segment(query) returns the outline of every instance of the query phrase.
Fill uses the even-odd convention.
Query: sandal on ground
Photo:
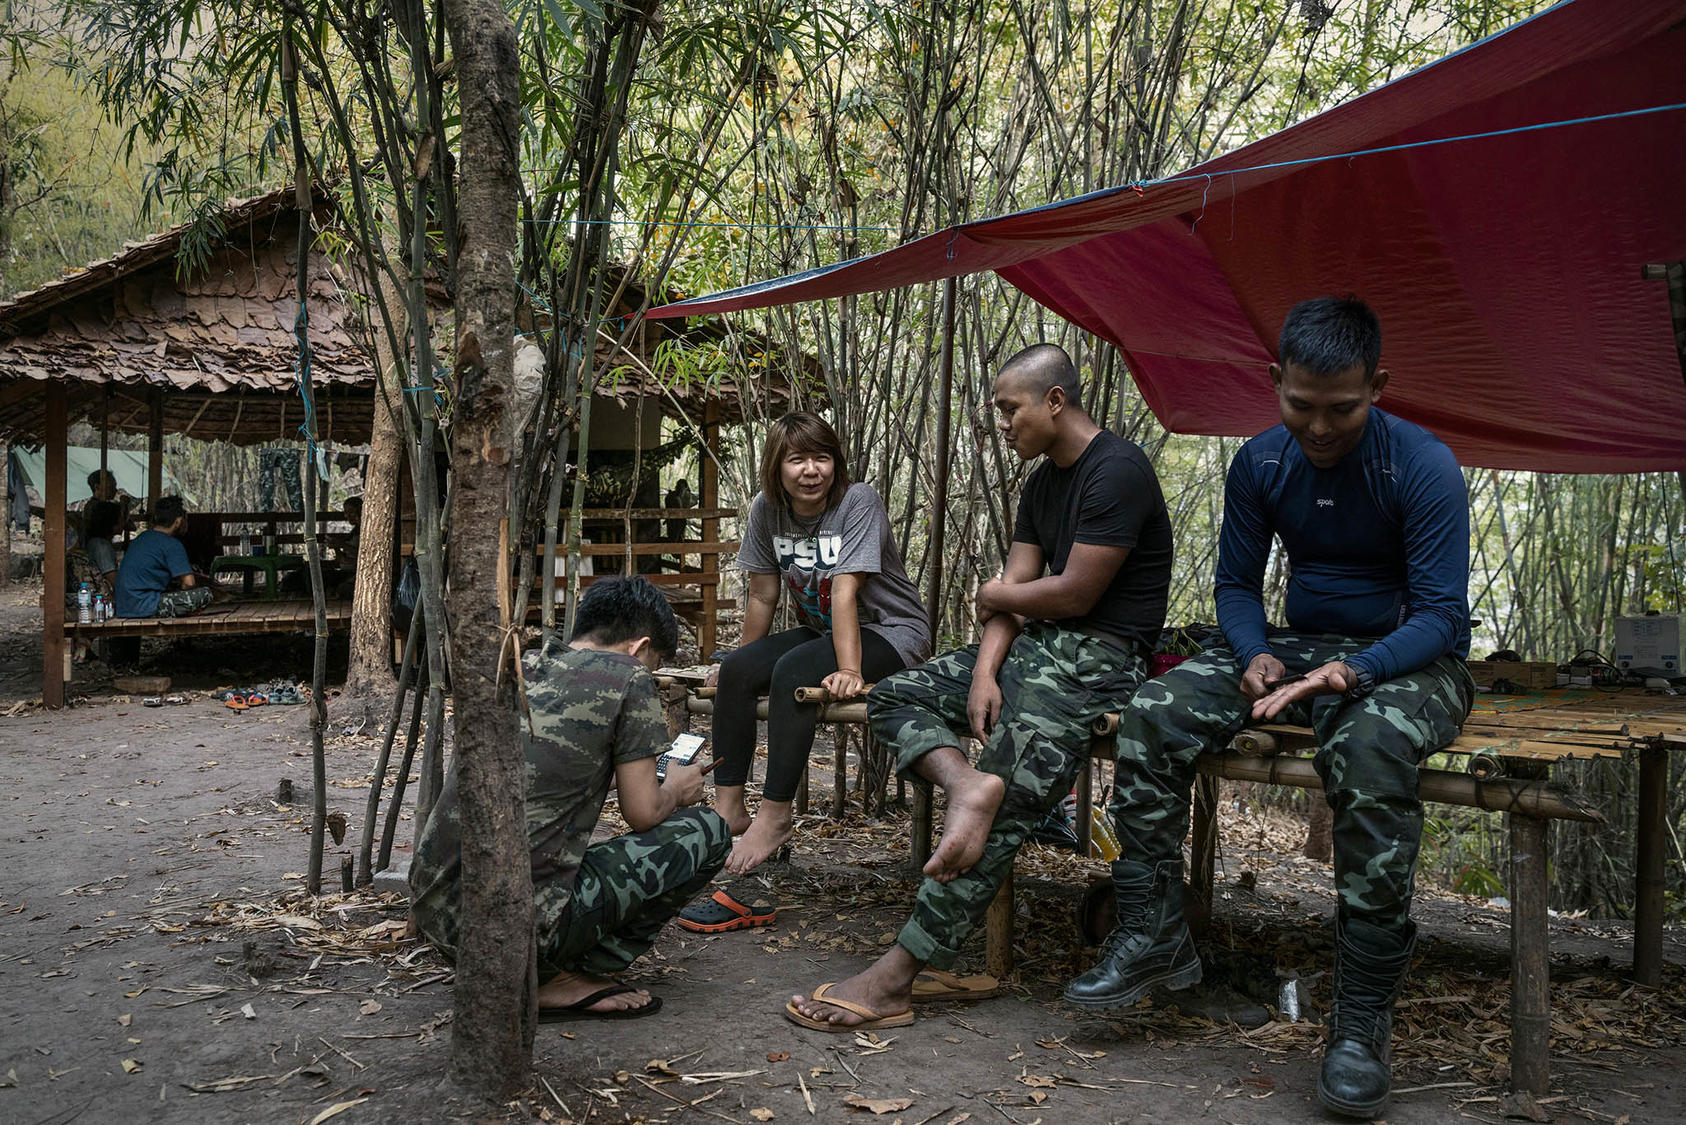
[[[607,1010],[593,1010],[592,1005],[610,997],[638,991],[632,987],[618,982],[590,994],[567,1006],[552,1008],[539,1008],[538,1021],[542,1023],[592,1019],[621,1020],[641,1018],[655,1014],[662,1006],[662,998],[652,995],[648,1003],[638,1007]]]
[[[766,926],[777,920],[777,909],[775,905],[760,904],[748,905],[736,899],[725,889],[715,890],[711,898],[694,903],[680,912],[677,921],[681,927],[694,932],[710,934]]]
[[[160,697],[154,696],[147,696],[142,699],[143,706],[148,707],[162,707],[163,701]]]
[[[977,974],[961,977],[943,970],[927,968],[918,973],[912,985],[912,1002],[917,1003],[982,1000],[996,996],[999,991],[999,982],[996,977],[986,974]]]
[[[248,709],[248,704],[244,695],[236,693],[227,696],[225,700],[225,706],[234,710],[244,710]]]
[[[183,695],[177,694],[173,694],[165,697],[163,702],[172,705],[185,705],[189,703],[188,698]]]
[[[263,692],[257,691],[246,696],[246,705],[250,708],[265,705],[269,700],[268,696]]]
[[[828,1033],[847,1033],[904,1027],[915,1023],[915,1018],[911,1010],[890,1015],[883,1015],[863,1005],[828,995],[837,982],[828,982],[815,989],[811,994],[812,1000],[827,1004],[862,1017],[861,1022],[849,1024],[834,1023],[811,1018],[800,1011],[793,1002],[786,1002],[785,1011],[787,1019],[801,1026]]]
[[[283,686],[271,692],[268,698],[270,703],[280,705],[297,705],[302,704],[306,701],[296,688],[289,686]]]

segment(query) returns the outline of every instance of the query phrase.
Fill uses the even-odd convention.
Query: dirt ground
[[[1226,794],[1219,899],[1204,951],[1212,988],[1102,1019],[1061,1006],[1059,986],[1088,963],[1070,916],[1080,886],[1103,867],[1036,845],[1020,860],[1017,972],[995,1000],[920,1009],[918,1023],[875,1039],[804,1031],[780,1018],[786,997],[862,968],[891,940],[911,901],[905,816],[867,817],[856,798],[843,825],[816,814],[801,821],[791,862],[767,866],[757,891],[781,903],[776,926],[704,939],[674,927],[628,977],[665,997],[663,1012],[644,1021],[541,1026],[530,1090],[500,1110],[477,1109],[443,1087],[452,1007],[449,969],[425,946],[404,938],[405,904],[394,894],[306,895],[310,759],[304,707],[232,712],[206,696],[214,686],[304,675],[310,653],[305,641],[199,641],[146,651],[147,670],[168,672],[191,703],[149,710],[92,678],[76,682],[77,705],[55,714],[39,709],[39,584],[0,588],[0,987],[0,1121],[370,1122],[571,1120],[695,1123],[867,1119],[914,1124],[1315,1121],[1320,1010],[1328,1002],[1332,895],[1327,868],[1295,856],[1297,825],[1255,811],[1241,791]],[[1670,931],[1666,988],[1643,990],[1623,980],[1632,938],[1625,924],[1553,919],[1553,1093],[1536,1104],[1506,1097],[1508,926],[1503,908],[1422,888],[1418,911],[1425,938],[1400,1010],[1392,1123],[1456,1120],[1686,1121],[1686,934]],[[330,884],[360,836],[378,731],[336,718],[327,743],[328,806],[346,816],[350,832],[325,861]],[[1301,980],[1302,1020],[1290,1024],[1272,1009],[1286,976]],[[827,744],[815,755],[815,792],[830,792]],[[294,803],[275,801],[281,779],[295,782]],[[967,967],[981,968],[982,934],[967,951]]]

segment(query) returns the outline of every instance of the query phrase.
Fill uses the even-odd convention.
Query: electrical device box
[[[1671,676],[1680,675],[1682,670],[1680,654],[1681,618],[1678,614],[1615,618],[1615,665],[1624,671],[1655,670]]]

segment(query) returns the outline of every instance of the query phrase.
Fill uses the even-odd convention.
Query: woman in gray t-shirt
[[[795,703],[794,688],[819,684],[838,700],[860,696],[866,684],[925,660],[932,646],[925,609],[908,576],[882,501],[869,485],[849,483],[844,452],[833,427],[811,413],[797,412],[779,419],[769,430],[760,470],[762,489],[752,504],[737,564],[750,575],[741,645],[720,663],[713,726],[717,810],[740,836],[725,869],[735,874],[747,873],[775,853],[792,835],[792,802],[811,748],[819,712],[819,705]],[[752,822],[743,797],[755,749],[757,695],[768,694],[768,765],[760,808]],[[800,626],[780,632],[770,632],[782,591],[788,594]]]

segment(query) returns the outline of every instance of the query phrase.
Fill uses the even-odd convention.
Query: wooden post
[[[1508,888],[1511,900],[1512,989],[1511,1012],[1511,1086],[1539,1097],[1549,1091],[1549,963],[1548,958],[1546,821],[1512,811],[1508,816],[1511,855]]]
[[[938,439],[929,549],[928,581],[926,590],[928,622],[932,639],[935,644],[942,618],[946,502],[950,472],[950,450],[952,443],[950,405],[952,394],[957,278],[949,277],[944,281],[938,412]]]
[[[911,860],[916,875],[930,859],[933,848],[933,791],[931,782],[921,779],[913,782],[913,802],[911,816]]]
[[[1649,745],[1640,750],[1638,815],[1635,865],[1636,891],[1633,974],[1638,983],[1654,987],[1661,984],[1663,907],[1665,884],[1665,858],[1668,841],[1667,814],[1667,752],[1658,746]]]
[[[45,479],[44,502],[44,577],[42,597],[43,623],[43,700],[45,707],[57,709],[64,706],[69,649],[65,631],[66,549],[67,403],[65,385],[60,382],[50,382],[46,389]]]
[[[986,917],[986,954],[987,972],[1001,980],[1011,973],[1014,963],[1013,939],[1014,917],[1014,870],[1009,867],[997,894],[990,904]]]
[[[1083,858],[1090,858],[1092,844],[1093,814],[1093,773],[1097,750],[1104,753],[1105,744],[1111,740],[1092,737],[1088,756],[1082,760],[1076,782],[1076,807],[1074,828],[1078,843],[1078,854]]]
[[[810,772],[809,763],[805,762],[799,777],[797,792],[795,798],[795,813],[804,814],[808,813],[810,796],[809,792]]]
[[[720,405],[716,398],[710,397],[705,404],[703,429],[704,449],[699,452],[701,493],[701,505],[706,510],[713,511],[719,508],[718,470]],[[718,586],[719,576],[718,555],[706,553],[700,556],[700,588],[702,604],[698,636],[700,655],[703,660],[708,660],[717,645]],[[702,540],[706,543],[718,543],[720,521],[716,518],[704,518],[701,522]]]
[[[1193,788],[1191,868],[1187,883],[1208,913],[1212,900],[1215,871],[1215,856],[1217,840],[1217,807],[1219,783],[1217,778],[1202,774],[1198,776]]]
[[[144,515],[144,522],[150,525],[157,501],[161,496],[162,480],[163,426],[163,392],[155,387],[149,397],[148,492],[148,504],[152,506]]]
[[[834,820],[841,820],[845,814],[847,789],[847,774],[848,728],[841,724],[835,725],[834,756],[833,798],[832,816]],[[863,734],[861,756],[864,764],[866,758],[866,740],[871,737],[869,732]]]

